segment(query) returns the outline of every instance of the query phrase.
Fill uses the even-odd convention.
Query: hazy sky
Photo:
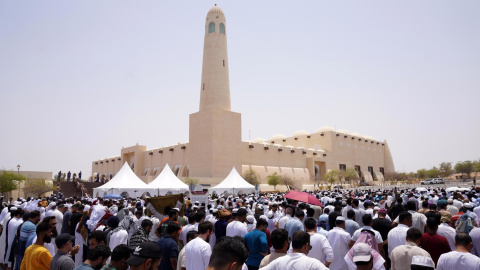
[[[455,162],[480,158],[480,2],[475,0],[333,1],[225,1],[216,1],[226,14],[232,110],[242,114],[242,135],[244,140],[262,137],[267,139],[278,133],[290,136],[297,130],[316,131],[319,127],[327,125],[388,141],[397,171],[414,171],[436,165],[443,161]],[[0,1],[0,168],[13,169],[20,163],[22,170],[83,172],[84,177],[91,174],[91,161],[119,155],[121,148],[141,143],[150,149],[188,141],[188,114],[198,112],[205,17],[215,1],[107,1],[5,1]]]

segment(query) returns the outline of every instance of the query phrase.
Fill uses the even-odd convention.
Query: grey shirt
[[[75,268],[75,264],[72,258],[69,254],[62,252],[57,252],[53,258],[52,259],[50,265],[50,270],[71,270]]]

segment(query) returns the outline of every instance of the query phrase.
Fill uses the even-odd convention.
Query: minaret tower
[[[227,49],[226,26],[225,16],[222,10],[216,5],[209,10],[206,18],[204,44],[200,100],[200,111],[215,110],[224,110],[231,111],[229,78]]]
[[[203,183],[210,183],[214,184],[226,177],[233,167],[241,174],[241,115],[231,110],[228,63],[226,34],[227,34],[225,15],[221,9],[215,5],[208,12],[205,24],[204,50],[200,91],[200,101],[199,112],[190,115],[189,141],[187,155],[189,170],[189,176],[199,179]]]

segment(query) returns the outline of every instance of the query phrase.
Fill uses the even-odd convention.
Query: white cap
[[[370,261],[371,257],[372,257],[371,254],[372,253],[371,249],[369,245],[365,243],[358,243],[353,246],[353,262],[366,262]]]
[[[255,219],[253,215],[248,215],[246,219],[248,223],[252,224],[255,223]]]
[[[342,216],[338,216],[337,218],[336,216],[336,221],[345,221],[346,219]]]
[[[265,215],[261,215],[259,218],[259,219],[263,219],[263,220],[267,221],[267,217]]]
[[[267,217],[270,219],[274,217],[274,213],[271,211],[270,210],[267,214]]]
[[[411,265],[414,265],[423,266],[435,268],[435,267],[434,263],[432,259],[428,257],[417,255],[416,255],[412,257],[412,260]]]
[[[232,213],[236,213],[235,214],[238,212],[238,208],[234,208],[233,210],[232,208]]]
[[[11,206],[10,211],[15,211],[19,209],[16,207],[12,207]]]

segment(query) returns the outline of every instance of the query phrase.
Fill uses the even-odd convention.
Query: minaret
[[[231,111],[228,64],[225,15],[219,7],[215,6],[209,10],[206,19],[205,28],[204,47],[200,96],[200,107],[198,112],[190,115],[189,139],[187,155],[189,170],[189,176],[200,180],[200,183],[215,185],[226,177],[234,166],[240,174],[242,169],[241,162],[241,114]]]
[[[222,10],[216,5],[209,10],[206,18],[204,44],[200,100],[200,111],[211,110],[231,110],[228,62],[226,30],[226,23],[225,16]]]

